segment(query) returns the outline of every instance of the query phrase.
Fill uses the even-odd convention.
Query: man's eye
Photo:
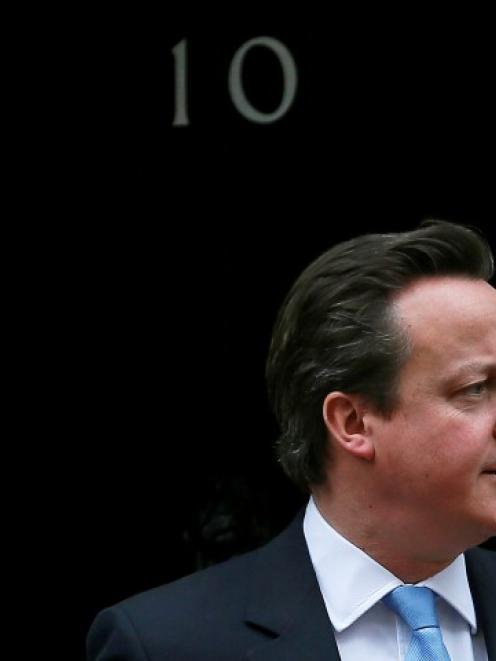
[[[478,396],[482,395],[485,390],[487,386],[485,381],[480,381],[482,382],[475,383],[468,386],[463,390],[464,393],[473,396]]]

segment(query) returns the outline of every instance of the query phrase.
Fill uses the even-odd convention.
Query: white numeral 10
[[[293,102],[296,94],[298,78],[295,62],[291,53],[283,43],[274,38],[265,36],[251,39],[242,45],[233,56],[228,73],[228,86],[229,94],[233,104],[239,113],[251,122],[267,124],[277,121],[287,113]],[[277,109],[269,113],[261,112],[252,105],[247,98],[242,85],[242,71],[246,55],[253,46],[262,46],[271,50],[277,57],[281,66],[283,75],[283,91],[281,100]],[[188,84],[187,79],[188,64],[187,59],[187,40],[183,38],[172,50],[175,68],[175,112],[172,126],[189,126],[187,88]]]

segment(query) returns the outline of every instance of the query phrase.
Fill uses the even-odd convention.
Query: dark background
[[[277,18],[240,11],[236,18],[225,14],[207,22],[190,17],[115,17],[103,32],[105,57],[98,58],[90,96],[81,95],[81,108],[88,119],[81,134],[87,145],[78,167],[78,196],[72,203],[75,215],[53,274],[53,303],[59,322],[54,340],[58,350],[57,433],[63,440],[61,489],[53,490],[53,508],[59,512],[60,558],[75,605],[70,626],[83,658],[83,640],[95,612],[120,599],[262,543],[282,528],[304,500],[276,466],[272,447],[278,433],[265,397],[264,363],[275,313],[292,281],[310,261],[334,243],[365,231],[396,231],[414,227],[422,218],[435,217],[473,224],[484,230],[494,246],[494,102],[490,97],[492,75],[483,19],[472,25],[465,17],[373,16],[350,16]],[[227,74],[233,54],[245,41],[263,34],[279,39],[292,53],[299,73],[294,105],[280,121],[266,125],[250,123],[237,112],[228,95]],[[279,105],[283,79],[276,59],[267,49],[254,49],[244,63],[245,94],[258,109],[269,112]],[[171,50],[183,37],[188,40],[190,126],[172,128],[174,72]]]

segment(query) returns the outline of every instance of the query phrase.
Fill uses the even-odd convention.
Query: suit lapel
[[[466,552],[467,573],[475,607],[478,625],[482,627],[484,634],[489,661],[496,661],[496,554],[491,551],[475,548]]]
[[[339,661],[340,657],[336,645],[333,631],[310,559],[303,532],[303,522],[304,510],[302,510],[288,529],[268,545],[254,554],[250,580],[250,590],[245,616],[246,624],[266,632],[270,638],[251,650],[246,657],[251,661],[300,661],[305,658],[314,661]]]
[[[304,659],[310,661],[341,661],[337,648],[331,625],[326,612],[318,611],[314,613],[310,609],[301,613],[301,617],[289,627],[287,631],[282,632],[279,637],[252,650],[247,655],[247,661],[300,661]]]

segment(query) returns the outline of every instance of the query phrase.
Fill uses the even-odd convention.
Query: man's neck
[[[316,505],[323,518],[341,535],[372,558],[405,583],[413,584],[424,580],[438,573],[448,566],[456,557],[456,553],[452,555],[437,553],[432,550],[421,549],[412,535],[407,529],[401,530],[401,523],[386,526],[380,516],[376,517],[370,510],[366,511],[364,517],[363,510],[344,513],[334,506],[330,500],[314,492],[313,497]]]

